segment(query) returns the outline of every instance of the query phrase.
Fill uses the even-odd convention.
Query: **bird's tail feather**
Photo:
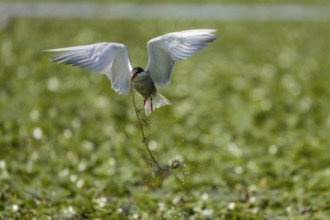
[[[171,102],[161,94],[159,92],[155,92],[157,93],[153,96],[152,97],[152,102],[150,98],[146,101],[145,108],[145,113],[148,117],[151,113],[151,112],[158,108],[159,108],[166,105],[171,105]]]

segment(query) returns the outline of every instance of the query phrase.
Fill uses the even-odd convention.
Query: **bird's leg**
[[[150,108],[152,112],[153,110],[153,106],[152,97],[150,97],[151,103],[150,104]]]
[[[146,100],[146,98],[143,100],[144,104],[145,106],[146,104],[147,98]]]

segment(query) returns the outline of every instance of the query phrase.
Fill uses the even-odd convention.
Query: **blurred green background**
[[[278,4],[282,3],[287,4],[312,4],[310,5],[317,4],[322,4],[326,5],[329,3],[328,0],[289,0],[291,1],[285,0],[202,0],[204,1],[196,0],[191,0],[187,1],[183,0],[158,0],[157,2],[148,0],[96,0],[92,1],[80,0],[69,0],[71,1],[63,0],[9,0],[1,0],[0,2],[9,2],[13,3],[22,2],[26,3],[45,2],[62,2],[67,3],[71,2],[78,3],[113,3],[133,3],[137,4],[142,3],[149,3],[153,4],[166,3],[192,3],[203,4],[208,3],[225,4],[229,3],[232,4],[236,3],[245,4],[252,4],[256,3],[267,4],[271,4],[275,3]]]
[[[327,219],[330,215],[330,116],[329,112],[330,22],[220,21],[102,20],[75,20],[23,19],[9,19],[0,34],[0,219]],[[111,90],[110,83],[106,77],[73,67],[51,63],[48,58],[53,55],[42,51],[46,49],[103,42],[122,42],[128,47],[132,65],[145,67],[147,63],[146,42],[152,38],[169,32],[196,28],[217,28],[218,40],[196,56],[177,65],[169,85],[160,91],[174,104],[155,111],[149,119],[151,127],[145,131],[152,142],[153,152],[161,164],[167,165],[174,159],[181,159],[186,166],[174,170],[172,175],[161,181],[159,173],[153,178],[147,153],[141,142],[140,132],[135,126],[135,117],[131,96],[120,96]]]

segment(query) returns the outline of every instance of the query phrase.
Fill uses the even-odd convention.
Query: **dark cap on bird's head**
[[[135,76],[136,76],[140,73],[144,72],[144,69],[140,67],[136,67],[132,69],[131,73],[132,75],[131,80],[135,78]]]

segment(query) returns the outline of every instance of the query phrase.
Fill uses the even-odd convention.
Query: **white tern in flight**
[[[148,64],[145,70],[140,67],[132,68],[130,62],[127,50],[125,44],[115,43],[99,43],[88,45],[45,50],[51,52],[64,52],[49,59],[58,63],[71,65],[90,70],[107,76],[111,82],[112,89],[120,94],[127,95],[130,90],[130,83],[132,83],[133,88],[144,97],[145,114],[149,116],[152,111],[162,106],[172,104],[165,97],[158,92],[157,86],[164,87],[169,83],[172,71],[176,63],[191,57],[204,48],[210,43],[216,40],[216,36],[213,33],[217,30],[209,29],[197,29],[178,32],[168,33],[164,35],[151,39],[147,44],[149,58],[148,59]]]

